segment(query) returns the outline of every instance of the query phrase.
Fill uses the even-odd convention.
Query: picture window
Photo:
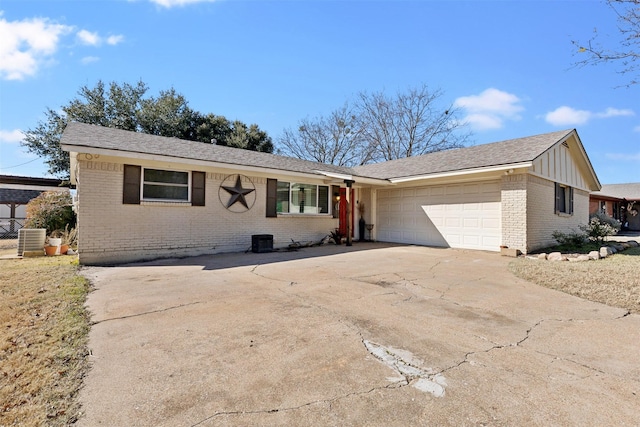
[[[278,181],[276,193],[276,212],[281,213],[310,214],[328,214],[330,205],[329,200],[329,186]]]
[[[190,201],[190,172],[150,169],[144,168],[142,176],[142,200],[177,201]]]

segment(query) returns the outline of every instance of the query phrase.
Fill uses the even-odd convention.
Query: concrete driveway
[[[96,287],[88,302],[95,323],[89,336],[92,366],[80,395],[84,413],[79,426],[353,425],[382,426],[432,425],[437,426],[633,426],[640,425],[640,316],[533,285],[514,277],[508,270],[509,259],[492,253],[365,243],[348,248],[332,246],[309,248],[294,253],[232,254],[159,261],[117,267],[84,269]]]

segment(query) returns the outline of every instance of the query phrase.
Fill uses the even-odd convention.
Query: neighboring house
[[[640,183],[629,183],[625,184],[619,184],[603,185],[600,191],[590,193],[590,215],[599,212],[617,219],[622,222],[623,230],[640,231]]]
[[[29,177],[5,175],[0,175],[0,238],[4,239],[17,238],[18,230],[23,227],[26,216],[26,206],[29,201],[45,191],[68,191],[68,188],[61,187],[62,183],[60,180],[56,179]]]
[[[364,204],[364,220],[374,226],[370,236],[377,241],[497,251],[504,246],[526,253],[556,243],[551,236],[554,230],[568,231],[588,221],[590,192],[600,190],[600,184],[576,131],[569,130],[351,168],[323,164],[275,155],[71,122],[64,132],[60,145],[71,154],[71,179],[77,186],[80,262],[87,264],[114,263],[168,256],[178,256],[247,250],[251,245],[253,235],[273,235],[274,247],[283,247],[293,242],[319,241],[333,229],[354,229],[356,207]],[[348,216],[346,199],[352,208]]]

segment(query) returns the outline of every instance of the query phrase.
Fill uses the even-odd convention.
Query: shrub
[[[59,230],[64,230],[68,227],[71,228],[75,227],[76,221],[76,216],[72,208],[72,198],[69,192],[63,191],[48,191],[42,193],[37,197],[31,200],[26,207],[26,215],[25,228],[47,228],[47,235]]]
[[[599,243],[602,243],[607,236],[617,234],[621,227],[620,221],[601,213],[596,213],[590,217],[589,223],[585,226],[580,226],[580,229],[588,236],[589,240]]]
[[[552,232],[552,237],[561,245],[572,247],[579,247],[586,243],[588,239],[587,235],[584,231],[580,232],[573,230],[572,232],[566,233],[557,230]]]

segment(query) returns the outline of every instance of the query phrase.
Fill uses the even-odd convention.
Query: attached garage
[[[379,190],[377,194],[378,212],[378,240],[388,242],[471,249],[499,251],[501,243],[501,184],[499,180],[492,181]]]

